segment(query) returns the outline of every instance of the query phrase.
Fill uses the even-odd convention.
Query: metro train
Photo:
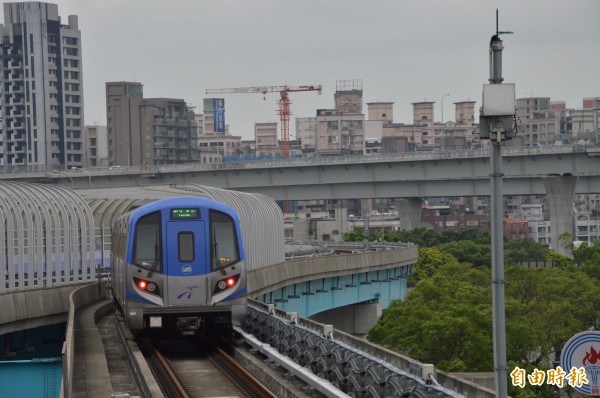
[[[246,308],[246,270],[244,264],[245,256],[238,214],[234,209],[218,201],[198,197],[186,196],[159,200],[140,207],[122,216],[114,222],[112,229],[111,260],[111,279],[114,298],[128,328],[135,334],[145,331],[170,337],[196,335],[205,335],[241,324],[244,319]]]

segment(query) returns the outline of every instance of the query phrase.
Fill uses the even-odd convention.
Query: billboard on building
[[[213,98],[213,106],[214,128],[214,133],[224,133],[225,131],[224,98]]]

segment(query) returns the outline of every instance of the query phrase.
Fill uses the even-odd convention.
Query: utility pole
[[[513,138],[516,132],[515,123],[515,88],[514,83],[502,84],[502,55],[503,45],[499,34],[508,34],[513,32],[499,32],[498,27],[498,13],[496,9],[496,34],[492,36],[489,49],[490,63],[490,83],[483,86],[483,103],[480,116],[480,123],[481,139],[490,139],[490,161],[491,167],[490,182],[491,186],[492,266],[493,345],[494,349],[494,363],[496,398],[507,398],[507,382],[506,347],[504,278],[503,229],[502,158],[502,148],[506,140]]]

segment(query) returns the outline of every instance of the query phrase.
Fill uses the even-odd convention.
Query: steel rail
[[[167,377],[168,382],[170,383],[177,397],[178,398],[189,398],[189,395],[183,386],[180,381],[169,362],[167,360],[157,349],[153,349],[152,356],[156,359],[158,364],[162,371]]]
[[[257,392],[264,398],[277,398],[277,395],[276,395],[259,381],[250,373],[243,367],[238,363],[227,353],[221,348],[217,347],[216,351],[221,359],[225,362],[228,367],[234,370],[236,374],[240,375],[249,385],[253,389]]]

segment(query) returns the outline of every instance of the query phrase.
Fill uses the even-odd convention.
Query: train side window
[[[191,232],[182,232],[178,234],[178,256],[180,262],[190,262],[194,261],[195,257],[194,248],[194,234]]]
[[[211,267],[213,271],[219,270],[220,268],[231,265],[239,261],[239,247],[237,239],[236,225],[231,217],[223,213],[211,210],[210,215],[211,250]]]
[[[144,216],[139,219],[135,226],[134,249],[133,263],[141,267],[148,268],[154,271],[160,272],[162,268],[160,257],[162,251],[161,236],[161,216],[160,212],[155,212]]]

